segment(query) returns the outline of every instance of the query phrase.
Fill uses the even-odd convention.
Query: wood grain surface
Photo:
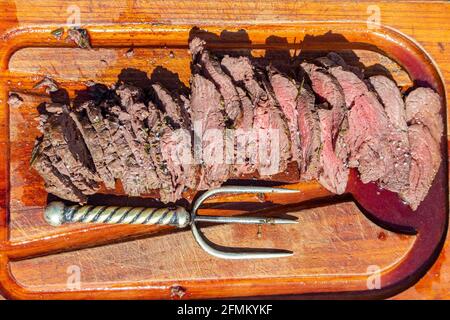
[[[259,247],[275,247],[293,249],[297,254],[294,258],[274,264],[269,262],[241,262],[238,266],[211,258],[197,248],[189,232],[182,232],[149,239],[143,238],[126,242],[11,263],[11,270],[20,284],[36,289],[62,288],[67,285],[67,267],[78,266],[82,269],[82,285],[89,288],[120,280],[139,281],[143,278],[163,280],[227,277],[235,278],[262,277],[270,273],[282,277],[302,272],[329,273],[347,272],[363,275],[370,264],[385,268],[394,263],[406,253],[413,242],[413,237],[399,235],[383,230],[366,219],[352,202],[344,201],[336,204],[292,212],[302,222],[299,226],[264,228],[262,239],[256,238],[256,228],[237,226],[220,226],[206,229],[206,235],[219,244]],[[450,3],[437,1],[420,3],[410,1],[398,2],[374,2],[328,1],[313,2],[285,1],[119,1],[34,1],[32,11],[28,0],[0,1],[0,9],[5,13],[0,22],[0,32],[4,33],[13,28],[49,24],[66,24],[79,9],[81,24],[125,23],[130,22],[198,25],[221,22],[225,26],[252,23],[291,23],[296,21],[333,20],[352,20],[365,21],[379,8],[381,24],[393,27],[419,41],[440,66],[447,88],[450,84]],[[175,72],[184,83],[188,82],[185,50],[175,50],[172,57],[167,57],[167,50],[134,50],[133,55],[127,55],[127,49],[103,49],[87,54],[84,50],[68,49],[22,49],[11,58],[10,69],[18,72],[48,74],[76,82],[99,78],[108,83],[115,82],[118,70],[112,66],[124,65],[150,71],[163,60],[166,68]],[[31,189],[28,183],[33,177],[23,170],[27,159],[22,159],[19,152],[11,164],[13,173],[11,201],[12,211],[10,237],[18,242],[27,238],[47,234],[49,230],[39,219],[33,207],[19,207],[35,198],[42,198],[42,190]],[[450,252],[450,246],[447,241],[439,259],[428,273],[413,287],[395,297],[409,299],[450,299],[450,262],[445,259]],[[32,146],[30,141],[22,145],[24,134],[31,137],[35,134],[35,114],[22,110],[31,110],[43,96],[30,93],[22,95],[25,101],[24,109],[11,110],[10,139],[16,142],[16,150],[29,150]],[[410,80],[402,70],[388,59],[362,51],[357,53],[358,61],[368,66],[379,64],[391,70],[399,85],[408,86]],[[338,224],[330,213],[337,212],[343,217]],[[76,68],[66,66],[68,61]],[[340,261],[334,264],[329,261]]]

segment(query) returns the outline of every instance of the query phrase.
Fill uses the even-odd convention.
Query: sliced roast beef
[[[239,122],[242,116],[242,109],[239,95],[229,75],[224,72],[219,62],[213,57],[210,54],[205,48],[205,42],[198,38],[194,38],[190,43],[190,51],[193,56],[194,63],[198,63],[200,65],[203,75],[209,78],[217,87],[224,100],[224,109],[228,119],[233,125]]]
[[[92,194],[98,191],[100,178],[97,174],[90,154],[79,131],[69,115],[69,111],[65,105],[56,104],[46,104],[43,111],[45,116],[45,121],[42,122],[42,128],[43,136],[39,139],[32,156],[31,164],[44,179],[46,189],[50,192],[64,199],[82,203],[86,202],[86,195]]]
[[[224,113],[220,95],[213,83],[199,74],[193,74],[191,81],[191,100],[190,104],[191,108],[192,121],[194,130],[194,152],[195,160],[201,163],[201,172],[198,187],[200,190],[213,188],[219,186],[228,179],[229,171],[229,166],[225,162],[225,145],[224,140],[225,130]]]
[[[159,180],[156,172],[156,168],[148,151],[149,135],[150,128],[147,125],[146,121],[149,115],[148,107],[142,102],[143,92],[138,88],[128,85],[121,85],[116,91],[122,98],[122,102],[121,106],[113,106],[110,110],[118,119],[121,125],[119,129],[128,145],[137,163],[143,169],[141,175],[143,180],[142,193],[146,193],[159,187]]]
[[[98,177],[97,179],[99,180],[98,174],[96,172],[94,163],[92,157],[80,132],[77,128],[76,124],[69,115],[68,107],[57,103],[50,103],[52,104],[47,104],[45,110],[49,116],[47,122],[51,119],[57,119],[59,123],[59,127],[58,131],[62,132],[64,139],[71,154],[75,160],[82,164],[87,170],[87,174],[91,173]]]
[[[182,197],[186,189],[201,190],[219,187],[230,178],[253,177],[257,170],[261,178],[269,178],[286,170],[290,161],[296,161],[303,180],[317,179],[324,187],[337,194],[345,193],[349,167],[358,168],[362,182],[376,181],[381,187],[396,192],[415,210],[426,196],[441,163],[440,147],[443,131],[442,107],[440,97],[432,89],[420,88],[410,92],[404,104],[399,89],[393,81],[383,76],[375,76],[364,81],[363,71],[346,64],[342,57],[335,53],[316,59],[315,64],[306,62],[302,63],[283,64],[284,74],[264,60],[244,56],[238,57],[225,56],[220,60],[209,53],[202,40],[194,38],[189,45],[193,56],[190,99],[167,90],[160,84],[151,82],[139,87],[119,82],[113,89],[97,84],[98,94],[91,92],[75,101],[72,107],[54,103],[41,106],[40,129],[43,134],[33,152],[31,164],[44,179],[46,189],[62,198],[83,203],[87,195],[97,192],[102,181],[108,189],[115,188],[115,180],[119,178],[126,194],[136,197],[159,189],[161,202],[174,202]],[[292,71],[304,71],[300,77]],[[293,162],[289,168],[297,169]],[[286,75],[293,74],[294,80]]]
[[[115,115],[111,114],[106,114],[106,123],[111,139],[111,143],[113,147],[117,152],[121,163],[124,169],[120,177],[125,193],[131,196],[138,196],[148,191],[146,177],[143,173],[143,169],[136,159],[132,150],[125,136],[123,126]]]
[[[291,149],[294,161],[296,160],[302,175],[302,179],[309,180],[317,178],[319,166],[320,134],[318,117],[315,108],[315,98],[313,93],[303,79],[301,83],[297,83],[294,79],[291,79],[276,72],[272,68],[269,72],[270,80],[276,97],[288,121],[291,137]]]
[[[398,129],[404,132],[408,131],[407,130],[406,113],[405,105],[400,91],[394,81],[382,75],[374,76],[369,78],[369,81],[372,86],[383,104],[387,116],[393,126]]]
[[[163,158],[167,165],[168,170],[170,171],[175,192],[174,197],[175,200],[181,198],[182,192],[188,189],[194,189],[196,186],[196,167],[193,161],[192,148],[192,140],[191,133],[185,129],[174,129],[170,128],[165,130],[161,138],[161,150]]]
[[[169,136],[174,132],[171,129],[163,120],[163,113],[151,102],[149,102],[149,116],[147,119],[147,124],[149,128],[149,147],[148,151],[155,166],[157,175],[160,183],[159,191],[160,195],[160,200],[163,202],[173,202],[180,198],[184,186],[177,185],[176,176],[178,168],[170,170],[167,159],[170,155],[165,154],[163,146],[170,142]]]
[[[58,171],[64,179],[61,181],[68,187],[75,187],[80,194],[87,195],[95,193],[100,188],[97,182],[101,180],[96,173],[94,167],[90,154],[75,124],[69,116],[67,107],[59,104],[47,104],[44,109],[47,114],[47,119],[43,125],[42,129],[44,134],[40,144],[40,152],[45,154],[48,158],[40,157],[44,162],[48,159],[52,164],[54,169]],[[65,180],[69,179],[70,184]],[[40,168],[44,169],[45,165]],[[54,171],[52,175],[56,175]]]
[[[257,144],[257,137],[253,128],[254,114],[253,105],[250,99],[242,87],[237,86],[237,88],[241,102],[243,113],[242,120],[239,122],[234,131],[235,144],[234,151],[234,157],[233,174],[237,177],[254,173],[257,169],[256,163],[257,161],[256,156],[258,151]]]
[[[227,73],[231,76],[235,83],[242,84],[250,95],[252,102],[260,100],[261,98],[266,99],[267,93],[263,89],[258,81],[255,76],[254,68],[249,58],[247,57],[232,57],[227,55],[221,60],[221,64],[224,68]]]
[[[345,157],[346,153],[338,152],[339,148],[336,147],[337,142],[342,143],[338,135],[333,134],[336,124],[336,119],[331,110],[319,109],[318,114],[320,128],[321,148],[319,157],[321,166],[319,170],[319,182],[329,190],[337,194],[341,194],[344,193],[347,185],[348,177],[348,168],[344,159],[339,157]],[[346,150],[342,148],[341,150]]]
[[[389,131],[389,141],[393,144],[395,149],[391,148],[391,153],[395,162],[394,165],[389,167],[387,172],[380,182],[382,187],[395,192],[399,192],[408,186],[409,182],[410,160],[411,162],[410,149],[407,128],[405,106],[400,92],[396,84],[390,79],[384,76],[374,76],[368,79],[383,104],[385,112],[389,121],[388,127]]]
[[[255,70],[248,57],[236,57],[225,56],[221,63],[236,83],[242,83],[249,94],[253,104],[254,117],[253,122],[253,129],[257,137],[258,150],[256,163],[260,176],[270,176],[286,170],[287,164],[292,157],[289,129],[282,112],[276,100],[268,82],[261,70]]]
[[[398,192],[408,184],[407,173],[409,166],[408,156],[409,152],[408,141],[400,129],[394,127],[378,98],[357,75],[341,66],[334,66],[327,69],[336,78],[343,89],[346,102],[350,109],[348,117],[349,128],[346,135],[346,139],[350,156],[349,163],[350,167],[357,167],[363,182],[378,181],[385,187],[391,191]],[[394,106],[388,106],[393,110]]]
[[[369,95],[362,95],[355,98],[352,108],[348,114],[349,129],[346,136],[346,139],[350,153],[350,167],[357,167],[360,174],[361,180],[365,183],[378,180],[385,176],[387,172],[387,168],[394,165],[390,152],[391,146],[387,138],[386,131],[389,123],[381,105],[373,94]]]
[[[300,132],[300,139],[302,155],[302,163],[300,168],[302,175],[302,180],[310,180],[317,179],[319,171],[320,165],[321,137],[319,120],[317,111],[315,107],[315,97],[310,87],[304,81],[303,80],[302,83],[297,101],[298,117],[298,121]],[[346,154],[344,154],[342,159],[346,159]]]
[[[335,145],[343,140],[338,137],[346,126],[344,119],[346,110],[344,97],[342,89],[334,77],[329,74],[326,70],[311,63],[303,63],[302,66],[308,75],[312,88],[323,104],[319,108],[317,112],[320,126],[320,132],[321,148],[319,157],[320,161],[319,180],[321,184],[334,193],[341,194],[345,191],[348,179],[348,169],[346,165],[346,152],[337,152],[337,149],[344,149]]]
[[[191,129],[191,125],[190,116],[188,110],[188,102],[187,98],[183,96],[179,96],[178,98],[173,97],[162,85],[158,84],[154,84],[152,87],[155,93],[155,103],[159,105],[161,109],[169,118],[171,125],[177,128],[183,128],[189,130]]]
[[[84,203],[86,202],[86,196],[71,182],[69,177],[63,174],[53,165],[52,161],[44,151],[48,146],[42,145],[42,141],[38,141],[34,148],[31,161],[31,165],[39,174],[44,180],[44,186],[47,191],[63,199],[75,202]]]
[[[417,209],[419,205],[425,198],[432,184],[441,162],[440,150],[440,146],[426,126],[417,124],[414,124],[408,127],[408,133],[411,149],[411,168],[409,178],[409,185],[408,189],[403,191],[400,195],[409,205],[413,210]]]
[[[45,129],[43,145],[48,142],[49,145],[44,152],[51,151],[48,155],[51,161],[53,156],[61,161],[55,161],[55,162],[60,162],[61,166],[60,168],[62,173],[70,178],[71,182],[85,195],[94,194],[99,188],[98,181],[99,177],[88,168],[81,162],[76,159],[70,150],[64,136],[63,131],[61,128],[61,124],[65,122],[60,118],[67,118],[67,114],[61,114],[50,118],[47,122],[46,131]]]
[[[124,107],[132,105],[135,103],[142,102],[144,98],[144,94],[142,90],[142,89],[132,85],[122,83],[116,88],[115,93],[119,96],[121,104]]]
[[[303,162],[300,141],[297,102],[299,95],[300,86],[296,82],[295,80],[291,79],[286,76],[281,74],[272,67],[268,67],[268,71],[270,82],[276,98],[287,121],[290,133],[291,147],[292,158],[300,167]]]
[[[346,102],[343,91],[339,82],[325,69],[314,64],[305,62],[301,65],[303,69],[307,74],[310,80],[314,92],[319,98],[319,103],[329,103],[329,110],[332,110],[335,116],[335,122],[340,123],[345,116]],[[339,132],[340,126],[333,128],[333,133],[335,134]]]
[[[443,122],[441,114],[442,105],[439,95],[431,89],[422,87],[414,90],[409,93],[405,100],[406,108],[406,117],[408,124],[423,124],[428,128],[435,141],[440,142],[443,134]]]
[[[317,62],[324,67],[327,68],[338,66],[340,66],[345,69],[352,72],[356,75],[361,79],[365,78],[364,77],[364,70],[354,66],[348,65],[344,59],[338,53],[334,52],[329,52],[326,56],[320,57],[316,59]]]
[[[257,138],[253,126],[254,111],[252,102],[246,91],[223,70],[221,65],[217,60],[210,57],[203,48],[205,44],[198,39],[194,39],[191,44],[191,52],[197,56],[201,56],[200,64],[203,64],[204,73],[216,84],[226,104],[230,105],[229,109],[238,111],[237,106],[242,114],[233,124],[229,121],[225,120],[225,125],[229,128],[225,130],[225,161],[231,165],[231,173],[236,177],[254,173],[257,169]],[[227,110],[226,113],[231,113]]]
[[[114,178],[120,179],[125,192],[131,196],[139,196],[159,187],[159,181],[152,166],[152,162],[148,160],[148,156],[145,152],[145,145],[146,129],[141,124],[138,118],[145,115],[146,107],[141,103],[135,103],[143,98],[142,90],[131,86],[121,85],[111,95],[117,94],[120,99],[104,100],[98,106],[95,100],[88,101],[80,106],[77,112],[78,115],[88,119],[95,132],[91,137],[95,137],[96,140],[89,142],[96,145],[96,152],[102,152],[103,162],[104,167],[107,168],[111,175],[115,184]],[[134,112],[135,116],[129,114],[128,112]]]
[[[270,176],[286,170],[288,162],[291,160],[291,147],[289,131],[287,124],[279,108],[275,106],[275,103],[270,95],[265,102],[262,96],[254,110],[254,129],[258,134],[258,170],[261,176]]]
[[[115,180],[112,174],[106,165],[103,151],[101,147],[98,143],[98,136],[95,130],[88,119],[88,118],[78,113],[70,111],[72,112],[68,113],[75,123],[83,138],[94,162],[96,170],[98,173],[106,188],[111,189],[115,189]]]
[[[121,179],[123,173],[125,169],[125,162],[121,161],[119,151],[114,143],[110,133],[108,120],[104,117],[102,113],[100,108],[92,101],[88,101],[80,106],[80,109],[85,110],[86,114],[94,129],[97,133],[98,143],[101,147],[103,151],[106,165],[114,178]]]
[[[193,161],[192,148],[192,138],[191,121],[184,104],[180,100],[176,100],[171,96],[167,90],[160,85],[156,84],[153,87],[157,99],[165,112],[164,116],[165,128],[161,137],[161,151],[163,159],[165,160],[169,171],[170,171],[175,192],[175,198],[181,197],[181,193],[187,188],[195,189],[196,181],[196,167]]]
[[[134,136],[137,142],[143,144],[147,141],[148,131],[145,125],[145,120],[148,116],[148,109],[143,100],[144,95],[141,89],[130,85],[121,84],[115,91],[121,98],[121,106],[114,106],[109,110],[117,116],[122,124],[126,127],[130,134]],[[141,158],[144,156],[139,156],[136,158]]]

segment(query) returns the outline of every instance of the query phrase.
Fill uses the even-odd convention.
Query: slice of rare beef
[[[425,199],[432,184],[441,162],[440,149],[440,145],[435,139],[426,125],[414,124],[408,127],[408,133],[411,150],[411,168],[409,178],[409,187],[400,194],[401,198],[414,210],[416,210],[421,202]]]
[[[402,187],[408,184],[406,172],[409,164],[405,159],[409,152],[408,143],[404,136],[399,134],[391,123],[383,106],[374,92],[370,91],[366,84],[355,74],[340,66],[335,66],[328,69],[331,74],[336,78],[343,89],[347,106],[351,109],[348,114],[348,129],[346,137],[350,158],[349,166],[358,168],[362,182],[379,181],[381,185],[395,192],[399,192]]]
[[[233,175],[237,177],[254,173],[257,169],[256,163],[257,147],[257,137],[253,129],[254,112],[252,103],[249,97],[243,88],[237,86],[237,88],[241,102],[243,113],[242,119],[235,128],[234,133],[234,156]]]
[[[215,84],[223,98],[224,102],[224,109],[227,117],[226,122],[228,125],[228,121],[232,125],[236,125],[241,120],[242,112],[241,102],[236,88],[234,85],[230,76],[225,73],[216,58],[212,57],[208,50],[205,49],[206,43],[199,38],[194,38],[189,45],[190,51],[193,57],[193,63],[200,65],[201,74],[211,80]]]
[[[364,79],[364,70],[357,67],[356,66],[348,65],[344,59],[338,53],[334,52],[330,52],[325,56],[320,57],[314,60],[319,63],[319,64],[326,68],[334,67],[336,66],[340,66],[345,69],[350,71],[357,75],[360,79]]]
[[[320,137],[319,122],[315,108],[315,98],[313,93],[307,84],[302,80],[299,84],[295,80],[276,72],[273,68],[269,68],[269,77],[276,97],[287,119],[291,135],[291,151],[293,156],[293,160],[296,160],[304,181],[317,178],[320,144],[321,146]]]
[[[405,133],[407,131],[406,110],[401,93],[399,89],[394,81],[386,77],[381,75],[377,75],[369,78],[370,83],[380,99],[384,106],[385,111],[392,125]]]
[[[346,152],[337,152],[337,150],[346,150],[341,146],[335,146],[342,141],[340,135],[346,126],[345,119],[346,107],[342,89],[336,79],[332,76],[324,69],[313,64],[304,62],[302,66],[309,78],[313,90],[319,98],[321,104],[318,108],[317,112],[320,126],[320,136],[321,142],[320,155],[319,182],[330,191],[341,195],[346,189],[348,178],[348,169],[346,163]]]
[[[160,183],[159,191],[160,195],[160,200],[165,203],[170,202],[174,202],[180,198],[184,188],[176,185],[176,177],[173,177],[171,170],[169,170],[168,163],[166,159],[166,156],[163,151],[163,145],[165,145],[167,139],[167,135],[171,135],[172,131],[168,125],[164,121],[162,112],[151,102],[149,102],[149,115],[147,119],[147,123],[149,130],[149,146],[148,150],[155,166],[157,175],[159,179]],[[164,143],[162,141],[164,136]]]
[[[154,102],[169,118],[170,124],[176,128],[183,128],[189,130],[191,129],[191,125],[190,116],[188,110],[187,102],[187,98],[183,96],[174,97],[169,91],[160,84],[153,84],[152,86],[154,93]]]
[[[287,121],[290,134],[292,159],[298,163],[299,167],[303,164],[300,142],[300,134],[298,118],[299,116],[297,106],[297,102],[299,95],[300,85],[293,79],[291,79],[280,73],[273,67],[269,66],[268,71],[269,79],[276,98]]]
[[[201,190],[214,188],[219,186],[228,179],[229,173],[229,166],[225,160],[225,123],[223,106],[221,102],[221,96],[213,83],[199,74],[194,73],[191,78],[191,113],[194,132],[194,153],[195,161],[201,164],[201,172],[199,182],[197,189]]]
[[[302,180],[309,180],[318,179],[319,175],[320,163],[321,141],[321,136],[319,119],[315,104],[315,96],[308,84],[306,84],[303,79],[297,102],[298,116],[298,120],[300,132],[300,139],[302,155],[302,163],[300,168],[302,175]],[[346,153],[345,152],[341,159],[346,159]]]
[[[291,150],[291,145],[289,129],[279,105],[271,90],[269,82],[262,71],[253,67],[248,57],[236,57],[225,56],[221,63],[236,83],[242,83],[249,94],[253,105],[254,116],[253,121],[253,129],[257,137],[257,149],[256,166],[261,177],[269,177],[273,175],[286,170],[288,162],[292,159]]]
[[[428,128],[435,141],[440,143],[443,135],[443,122],[441,112],[442,108],[440,96],[436,92],[429,88],[420,87],[410,92],[405,100],[406,108],[406,119],[409,124],[422,124]]]
[[[157,99],[165,113],[162,114],[166,127],[161,138],[161,151],[163,159],[165,160],[169,171],[171,172],[172,180],[177,198],[181,196],[181,192],[188,188],[193,189],[196,185],[196,167],[193,160],[192,149],[192,143],[193,137],[190,125],[191,121],[184,104],[180,100],[176,100],[171,96],[167,90],[157,83],[153,88]]]
[[[408,187],[411,157],[410,156],[410,148],[407,129],[406,114],[405,106],[399,89],[394,81],[384,76],[379,75],[370,77],[369,82],[377,94],[383,104],[385,112],[389,121],[388,127],[390,136],[389,140],[395,144],[395,152],[393,153],[394,165],[389,167],[387,172],[380,182],[381,186],[393,192],[399,192]]]
[[[442,105],[439,95],[431,89],[427,88],[417,88],[409,93],[405,100],[406,110],[406,119],[409,125],[408,130],[408,134],[411,152],[411,167],[409,175],[409,187],[399,194],[406,203],[415,211],[427,195],[442,161],[441,152],[441,143],[443,131],[443,122],[441,112]]]

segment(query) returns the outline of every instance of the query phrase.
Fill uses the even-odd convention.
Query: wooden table
[[[379,11],[382,24],[393,27],[414,38],[421,43],[439,65],[447,86],[450,87],[450,3],[443,1],[433,1],[422,3],[414,1],[381,2],[323,1],[311,3],[297,1],[250,1],[234,0],[204,1],[130,0],[100,1],[83,0],[79,1],[45,0],[35,0],[31,8],[29,1],[24,0],[8,1],[3,0],[0,4],[0,9],[3,14],[0,23],[0,34],[14,27],[51,23],[66,24],[68,17],[76,19],[78,10],[81,24],[126,22],[180,24],[196,25],[223,22],[224,26],[242,23],[307,21],[320,20],[356,20],[365,21]],[[450,245],[448,240],[438,260],[429,272],[413,287],[398,295],[393,299],[443,299],[450,298],[450,261],[445,260],[450,253]],[[18,272],[25,277],[40,278],[44,282],[46,276],[38,269],[31,272],[30,265],[24,262],[16,267]],[[172,241],[176,245],[179,239],[174,237]],[[139,251],[139,243],[134,247]],[[35,269],[40,263],[32,265]],[[350,206],[344,210],[353,210]],[[115,259],[111,258],[113,264]]]

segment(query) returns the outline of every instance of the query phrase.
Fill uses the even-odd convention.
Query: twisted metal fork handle
[[[183,207],[163,208],[131,207],[105,206],[79,205],[66,206],[63,202],[57,201],[49,204],[46,209],[44,215],[45,219],[50,225],[57,226],[67,223],[97,223],[120,224],[160,225],[165,225],[174,226],[181,228],[188,226],[191,221],[191,216]]]

